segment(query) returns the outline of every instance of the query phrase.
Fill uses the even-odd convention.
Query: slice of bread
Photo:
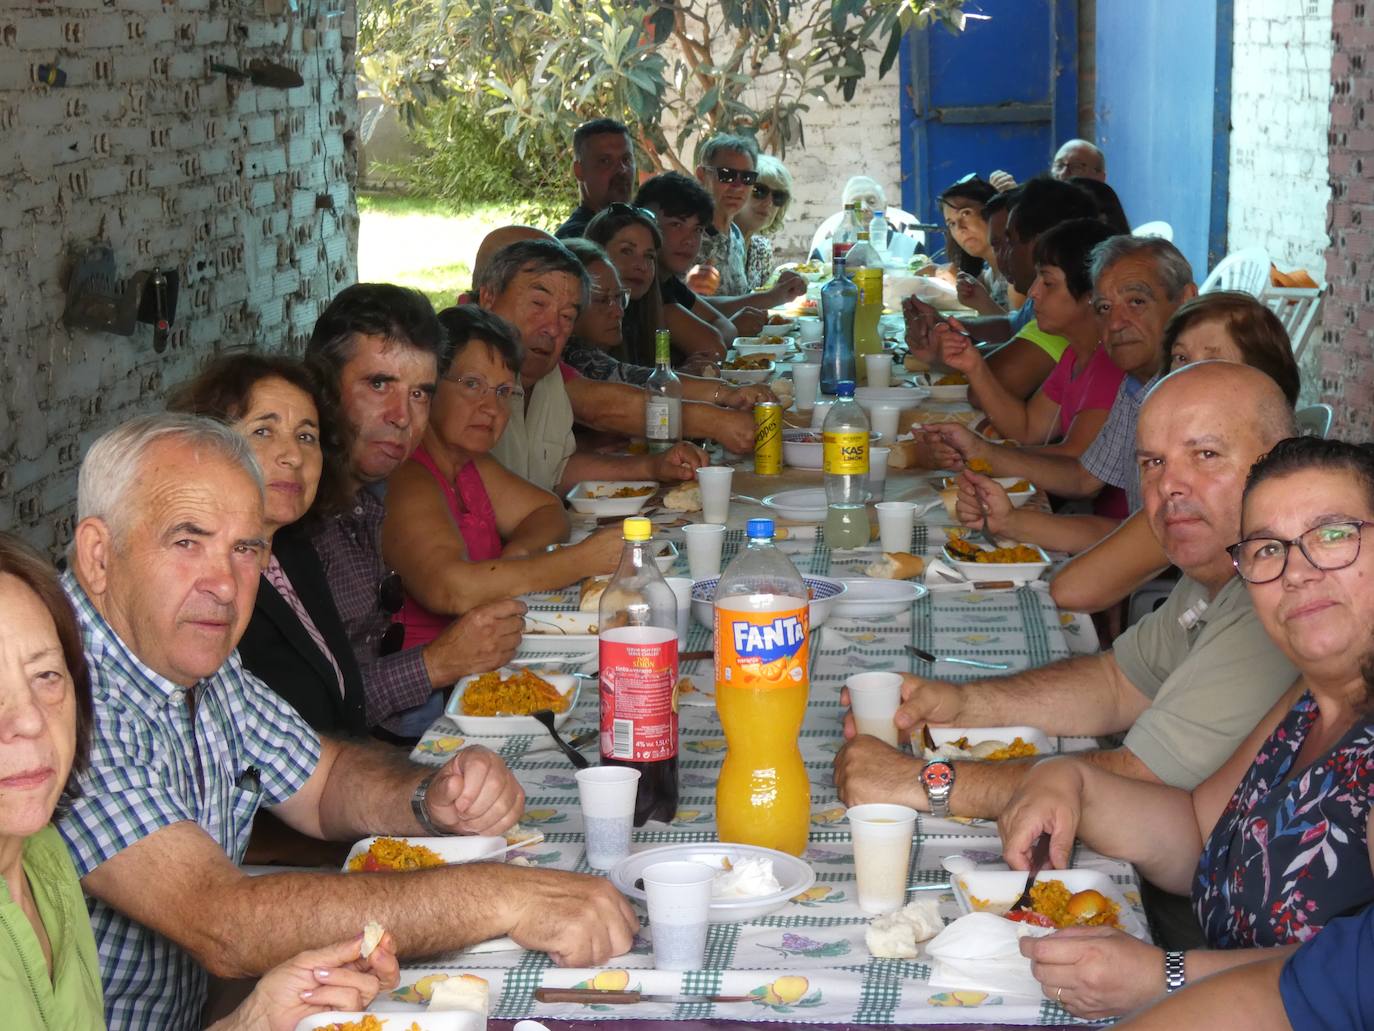
[[[897,552],[891,552],[882,554],[880,559],[865,567],[864,574],[870,577],[888,579],[908,579],[920,576],[925,569],[925,560],[920,556]]]

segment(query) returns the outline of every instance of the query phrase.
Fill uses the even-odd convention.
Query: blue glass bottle
[[[821,390],[824,395],[835,395],[839,382],[856,380],[856,368],[854,342],[854,325],[858,299],[858,288],[845,272],[846,258],[842,255],[834,258],[833,278],[821,291],[824,336],[820,375]]]

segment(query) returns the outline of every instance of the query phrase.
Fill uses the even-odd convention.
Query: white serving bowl
[[[929,395],[932,400],[946,402],[967,402],[968,398],[969,387],[968,383],[962,384],[940,386],[933,382],[929,388]]]
[[[987,910],[993,912],[1005,912],[1020,895],[1025,886],[1026,876],[1024,871],[979,870],[951,877],[951,885],[959,907],[966,913],[977,911],[970,898],[975,897],[989,904]],[[1036,881],[1059,880],[1072,893],[1089,889],[1097,890],[1118,906],[1120,927],[1127,933],[1148,942],[1149,934],[1136,911],[1129,905],[1118,886],[1103,872],[1087,869],[1046,870],[1037,875]]]
[[[823,625],[833,613],[835,601],[846,593],[846,582],[830,578],[808,576],[803,578],[810,594],[808,609],[809,629],[814,630]],[[714,599],[719,576],[694,581],[691,591],[691,606],[693,617],[707,629],[714,629]]]
[[[766,382],[774,373],[776,367],[774,360],[770,359],[762,368],[754,369],[731,369],[722,367],[720,371],[721,377],[724,381],[739,385],[756,384]]]
[[[862,618],[898,614],[906,611],[911,604],[927,594],[927,589],[923,584],[909,580],[896,580],[865,577],[843,579],[846,589],[845,593],[835,599],[832,615],[838,618]]]
[[[680,552],[676,544],[671,541],[655,541],[654,560],[661,574],[667,575],[678,557]]]
[[[1029,490],[1012,492],[1008,489],[1018,483],[1023,482],[1025,478],[1019,477],[994,477],[995,482],[1008,490],[1008,497],[1014,507],[1019,508],[1025,505],[1028,500],[1036,494],[1036,487],[1027,480]],[[935,481],[935,489],[942,490],[957,486],[958,481],[957,477],[950,476],[941,478]],[[954,518],[953,513],[950,518]]]
[[[501,859],[509,846],[505,838],[500,836],[452,836],[434,837],[414,835],[385,835],[390,838],[415,846],[422,846],[434,852],[449,865],[457,865],[480,860]],[[352,846],[341,867],[342,872],[348,873],[350,864],[355,857],[367,852],[380,835],[374,835],[359,840]]]
[[[502,736],[524,734],[536,735],[546,733],[546,728],[531,716],[525,715],[479,717],[462,715],[462,697],[468,687],[480,674],[474,674],[460,679],[455,686],[445,707],[444,713],[458,728],[461,733],[473,736]],[[568,720],[576,706],[582,679],[568,674],[533,669],[528,666],[516,667],[502,667],[499,671],[504,677],[523,670],[536,673],[560,692],[569,702],[567,709],[554,715],[555,726],[560,726]]]
[[[1016,582],[1027,582],[1039,579],[1051,563],[1043,549],[1035,548],[1042,559],[1034,562],[1014,563],[982,563],[962,560],[954,556],[946,545],[942,550],[942,559],[970,581],[995,581],[1008,580]]]
[[[774,875],[782,889],[770,895],[753,898],[723,898],[711,900],[708,920],[715,924],[736,923],[755,919],[779,910],[793,898],[803,893],[815,883],[816,874],[804,860],[779,851],[743,844],[709,842],[666,845],[634,853],[617,863],[608,874],[612,884],[628,897],[643,905],[647,899],[642,884],[643,873],[649,866],[666,861],[699,862],[723,871],[727,860],[733,864],[744,858],[764,856],[772,860]]]
[[[770,320],[779,317],[770,314],[769,319],[762,328],[760,336],[774,335],[787,337],[796,335],[798,330],[798,321],[794,318],[785,318],[781,321],[775,322]]]
[[[581,481],[570,490],[566,497],[573,510],[582,514],[591,514],[599,517],[630,516],[639,513],[659,488],[657,481]],[[649,492],[630,497],[616,498],[608,496],[625,487],[640,489],[652,488]]]
[[[765,342],[764,338],[759,336],[737,337],[733,343],[734,350],[740,356],[757,355],[765,355],[774,360],[782,360],[792,348],[794,337],[781,337],[781,342]]]
[[[403,1019],[396,1013],[384,1015],[391,1017],[386,1026],[406,1027],[417,1026],[420,1031],[483,1031],[487,1023],[484,1014],[474,1011],[462,1010],[405,1012]],[[328,1011],[303,1018],[296,1026],[294,1031],[311,1031],[336,1025],[361,1021],[369,1015],[376,1016],[362,1011]]]
[[[928,388],[912,386],[865,387],[856,388],[855,399],[861,406],[870,403],[889,405],[898,405],[904,408],[917,407],[929,394]]]
[[[785,465],[793,468],[818,470],[823,468],[823,451],[822,434],[820,430],[807,428],[783,428],[783,457]],[[876,433],[870,433],[870,446],[875,446],[880,436]]]

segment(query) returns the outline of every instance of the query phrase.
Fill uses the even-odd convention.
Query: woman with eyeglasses
[[[362,678],[318,556],[310,540],[310,521],[335,509],[341,480],[335,465],[344,451],[334,431],[333,405],[323,381],[296,359],[241,351],[213,360],[195,379],[172,393],[168,410],[207,416],[228,423],[251,443],[266,482],[264,531],[271,551],[261,575],[252,617],[238,648],[245,666],[286,700],[319,732],[360,738],[368,733]]]
[[[387,481],[387,506],[382,528],[382,552],[397,572],[408,596],[400,614],[407,647],[426,644],[445,630],[455,617],[485,602],[569,586],[588,576],[613,572],[623,545],[618,526],[598,531],[578,544],[547,550],[569,536],[569,519],[558,497],[505,469],[489,453],[507,425],[510,405],[524,398],[518,379],[521,357],[513,327],[474,305],[462,305],[438,313],[453,350],[450,366],[439,382],[421,444]]]
[[[998,192],[974,173],[962,178],[942,192],[939,199],[946,229],[945,248],[950,273],[955,276],[960,300],[983,315],[1000,315],[1007,311],[1009,284],[996,265],[996,255],[989,238],[988,224],[982,213],[983,206]]]
[[[1299,678],[1220,769],[1191,792],[1118,776],[1092,763],[1064,756],[1037,764],[999,821],[1007,860],[1023,870],[1037,836],[1049,833],[1055,866],[1065,864],[1076,836],[1097,852],[1134,862],[1142,875],[1169,892],[1189,892],[1209,948],[1170,954],[1108,927],[1063,931],[1021,946],[1044,990],[1079,1016],[1100,1019],[1147,1003],[1181,984],[1223,969],[1291,952],[1335,917],[1374,901],[1368,828],[1374,777],[1374,546],[1362,547],[1374,526],[1374,448],[1312,438],[1282,440],[1250,469],[1242,498],[1241,540],[1227,549],[1264,630],[1299,670]]]
[[[774,257],[772,238],[782,227],[791,199],[793,187],[792,177],[781,161],[767,154],[759,156],[757,164],[758,177],[752,188],[750,198],[734,217],[734,223],[742,232],[745,243],[745,273],[749,289],[753,290],[762,287],[773,273]]]

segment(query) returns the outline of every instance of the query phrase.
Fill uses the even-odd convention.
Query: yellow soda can
[[[782,408],[777,402],[763,402],[754,405],[755,431],[755,456],[754,471],[760,475],[779,475],[782,468]]]

